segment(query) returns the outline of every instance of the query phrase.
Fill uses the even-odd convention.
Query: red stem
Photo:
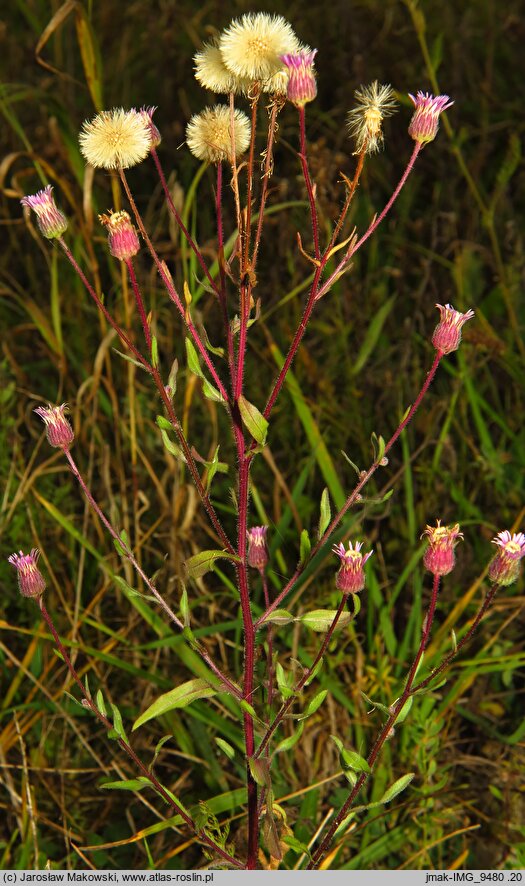
[[[131,258],[125,261],[128,271],[137,307],[141,321],[144,334],[149,354],[151,355],[152,340],[146,313],[141,293],[134,270],[133,264]]]
[[[419,647],[410,670],[403,693],[396,702],[388,719],[381,731],[367,759],[371,770],[399,715],[408,699],[411,693],[412,684],[420,661],[429,639],[436,605],[439,588],[440,576],[436,575],[433,581],[432,595]],[[308,870],[316,869],[318,864],[328,849],[337,829],[346,816],[354,800],[369,777],[369,772],[362,772],[351,791],[347,799],[334,819],[322,842],[313,855],[311,860],[307,867]]]
[[[64,240],[60,237],[58,241],[66,256],[78,275],[86,289],[108,322],[117,333],[119,337],[128,348],[134,356],[143,366],[147,371],[151,373],[151,366],[133,344],[118,324],[112,317],[81,269]]]
[[[265,733],[257,750],[254,756],[259,757],[267,746],[273,734],[296,699],[297,694],[301,691],[310,678],[314,670],[325,653],[347,601],[347,596],[343,595],[333,619],[324,638],[320,648],[312,664],[305,672],[294,688],[293,693],[283,704]]]
[[[159,592],[141,568],[133,553],[106,517],[91,493],[74,459],[69,450],[63,450],[72,471],[89,503],[111,536],[118,544],[125,556],[142,579],[163,610],[177,627],[183,632],[184,626],[165,601]],[[225,686],[235,697],[239,698],[241,694],[237,686],[225,676],[202,647],[197,645],[196,649],[206,663]]]
[[[317,295],[317,299],[323,297],[329,290],[335,280],[339,277],[345,266],[376,229],[383,220],[395,202],[409,175],[412,170],[418,155],[422,147],[421,142],[416,142],[411,156],[401,178],[392,195],[379,216],[376,216],[365,233],[362,236],[349,250],[345,255],[334,271],[323,284]]]
[[[147,233],[127,181],[124,170],[120,169],[120,176],[129,202],[140,230],[170,298],[176,306],[194,342],[212,377],[214,382],[225,402],[228,403],[228,395],[218,375],[214,365],[189,315],[185,310],[171,278],[164,263],[160,261],[159,257]]]
[[[174,204],[169,190],[157,152],[155,148],[151,148],[150,152],[154,160],[168,206],[188,244],[192,250],[200,265],[203,272],[207,278],[210,285],[217,296],[220,294],[216,283],[211,275],[200,250],[187,229]]]
[[[299,107],[300,141],[300,159],[305,183],[307,191],[310,208],[315,257],[318,261],[320,259],[319,228],[315,196],[314,190],[308,166],[306,138],[305,113],[305,105]]]
[[[312,549],[309,560],[316,554],[327,541],[348,510],[355,502],[360,492],[373,475],[381,463],[376,460],[368,470],[363,474],[341,509],[335,516],[323,535]],[[402,432],[407,426],[415,414],[431,384],[443,355],[440,351],[436,351],[432,366],[419,393],[407,414],[385,446],[384,455],[388,453]],[[266,610],[255,623],[255,630],[259,629],[264,621],[273,610],[278,608],[285,598],[291,591],[303,571],[300,566],[296,571],[284,588]]]

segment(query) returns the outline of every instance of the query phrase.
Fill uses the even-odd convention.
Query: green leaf
[[[128,744],[128,740],[124,729],[121,715],[119,710],[117,706],[113,703],[111,703],[111,707],[113,712],[113,729],[107,734],[111,738],[119,738]]]
[[[115,348],[112,348],[112,351],[116,353],[123,358],[123,359],[139,368],[145,370],[146,368],[143,364],[134,358],[122,352]]]
[[[367,696],[364,692],[360,690],[360,695],[364,698],[366,702],[374,708],[379,710],[383,713],[388,717],[390,716],[390,711],[388,707],[381,703],[376,702]]]
[[[172,426],[170,422],[162,416],[158,415],[156,421],[157,425],[161,431],[161,435],[163,443],[168,452],[176,458],[186,464],[186,458],[180,446],[170,439],[168,431],[172,431]]]
[[[361,472],[359,468],[348,456],[342,449],[341,453],[345,459],[350,465],[356,473],[359,478],[361,474]]]
[[[194,701],[201,698],[206,698],[214,696],[217,692],[207,681],[201,678],[197,678],[186,682],[172,690],[165,693],[155,700],[137,719],[133,725],[132,732],[140,726],[152,719],[165,714],[172,710],[186,707]]]
[[[301,533],[300,542],[300,566],[304,565],[308,559],[310,553],[311,547],[311,543],[309,537],[308,531],[304,528]]]
[[[356,618],[359,613],[361,609],[361,598],[359,594],[351,593],[348,595],[349,601],[351,597],[352,605],[352,610],[349,609],[352,618]],[[350,602],[348,604],[350,607]]]
[[[294,694],[293,690],[290,685],[293,679],[293,675],[287,675],[284,670],[281,664],[277,661],[276,668],[276,678],[279,690],[282,696],[285,700]]]
[[[331,519],[331,508],[328,488],[325,488],[322,493],[320,507],[320,517],[318,529],[318,537],[321,538],[328,527]]]
[[[158,344],[156,336],[152,336],[151,347],[151,357],[152,365],[155,369],[159,367]]]
[[[217,402],[224,402],[224,399],[220,393],[206,378],[201,367],[198,354],[191,340],[187,337],[185,340],[188,365],[189,369],[203,381],[203,392],[206,397]]]
[[[311,858],[311,854],[309,849],[307,845],[303,843],[294,836],[292,835],[289,835],[282,837],[282,842],[290,848],[290,850],[295,852],[299,854],[305,854],[309,858]]]
[[[178,360],[174,358],[172,365],[170,369],[168,380],[169,396],[173,399],[176,392],[177,382],[178,364]]]
[[[409,697],[403,706],[401,710],[396,718],[396,724],[401,724],[405,720],[409,713],[413,703],[413,697]]]
[[[380,804],[384,804],[388,803],[408,787],[408,786],[415,776],[414,772],[408,773],[397,780],[387,790],[379,802]]]
[[[310,716],[317,711],[324,701],[329,690],[321,690],[309,703],[306,709],[299,719],[301,720],[306,719]]]
[[[343,770],[351,769],[357,772],[363,772],[370,773],[371,771],[370,767],[366,759],[354,751],[349,750],[344,747],[341,741],[337,736],[332,735],[330,736],[338,748],[340,757],[340,762]]]
[[[139,791],[147,787],[152,787],[150,780],[145,777],[139,777],[134,779],[118,781],[106,782],[99,785],[100,788],[107,790],[124,790]]]
[[[371,437],[374,455],[374,462],[380,463],[383,459],[385,448],[385,443],[384,439],[380,434],[379,436],[372,432]]]
[[[258,444],[265,445],[268,427],[268,422],[255,406],[251,403],[242,395],[238,398],[238,404],[242,420],[248,431]]]
[[[269,759],[262,757],[256,758],[252,757],[248,759],[250,771],[254,780],[259,786],[269,788],[271,787],[271,783],[269,767]]]
[[[328,610],[321,609],[308,612],[300,616],[298,620],[302,622],[305,626],[317,632],[327,632],[335,617],[337,610]],[[351,614],[347,611],[343,611],[339,618],[336,627],[336,631],[348,626],[352,618]]]
[[[183,623],[186,628],[190,625],[190,610],[188,602],[188,597],[186,588],[183,584],[183,587],[180,604],[180,611]]]
[[[185,564],[186,570],[189,577],[194,580],[209,572],[214,570],[216,561],[220,559],[228,559],[235,562],[240,562],[240,557],[222,550],[210,550],[200,552],[194,555],[187,560]]]
[[[102,691],[99,689],[96,694],[96,706],[98,710],[103,716],[107,717],[107,713],[103,697]]]
[[[227,742],[223,739],[219,737],[215,737],[215,742],[227,757],[232,761],[235,757],[235,749]]]
[[[210,491],[211,484],[217,472],[224,473],[228,473],[229,468],[228,464],[219,461],[218,456],[220,445],[217,446],[211,461],[205,461],[204,463],[208,469],[206,480],[206,491]]]
[[[271,623],[279,625],[284,625],[289,623],[294,620],[294,616],[288,611],[284,609],[274,609],[268,616],[264,618],[261,624],[267,623]]]
[[[296,743],[300,740],[304,727],[304,722],[300,722],[296,730],[288,737],[284,739],[276,746],[275,750],[275,754],[281,753],[289,750],[294,747]]]

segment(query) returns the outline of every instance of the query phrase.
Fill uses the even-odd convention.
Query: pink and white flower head
[[[435,139],[439,126],[439,120],[440,114],[454,103],[447,95],[443,95],[435,97],[429,93],[425,93],[418,91],[416,96],[409,94],[409,98],[412,100],[415,110],[408,129],[409,135],[416,141],[422,144],[427,143]]]
[[[520,532],[511,535],[510,531],[506,530],[499,533],[492,541],[499,549],[489,567],[488,573],[490,580],[503,586],[509,585],[516,581],[520,572],[521,560],[525,555],[525,534]]]
[[[148,127],[150,135],[150,142],[151,148],[155,149],[160,145],[162,138],[159,130],[153,121],[153,115],[158,108],[155,106],[144,106],[140,109],[140,113]]]
[[[314,60],[318,49],[310,50],[305,49],[294,53],[288,53],[280,57],[288,72],[287,99],[297,107],[302,107],[307,103],[313,101],[317,94],[317,86],[314,68]]]
[[[67,405],[63,404],[60,406],[39,407],[33,411],[44,421],[47,440],[51,446],[67,451],[70,447],[74,440],[74,432],[68,420],[64,414],[67,409]]]
[[[18,585],[20,592],[24,597],[33,598],[41,596],[46,587],[46,583],[40,571],[37,566],[37,562],[41,552],[35,548],[27,555],[22,552],[12,554],[7,560],[17,571]]]
[[[465,313],[458,312],[449,304],[445,305],[435,304],[440,312],[441,318],[433,333],[432,339],[432,343],[436,349],[445,355],[457,350],[461,341],[463,325],[474,316],[474,311],[470,309]]]
[[[336,576],[336,587],[346,595],[350,593],[358,593],[365,587],[365,579],[364,566],[373,553],[373,550],[363,555],[360,551],[364,544],[361,542],[356,542],[354,547],[350,541],[348,545],[348,550],[345,550],[344,544],[341,542],[333,547],[333,552],[340,558],[341,564]]]
[[[441,526],[441,521],[437,520],[436,527],[427,526],[422,535],[428,538],[428,547],[424,555],[423,561],[426,569],[436,576],[448,575],[453,569],[455,564],[455,555],[454,550],[456,546],[463,537],[458,523],[452,526]]]
[[[44,236],[49,239],[60,238],[69,226],[66,217],[57,207],[52,194],[53,188],[50,184],[46,188],[38,192],[34,195],[29,195],[22,198],[21,204],[30,208],[35,212],[39,229]]]
[[[247,558],[247,562],[250,567],[257,569],[261,572],[265,569],[269,559],[266,538],[268,526],[256,526],[247,531],[248,549]]]
[[[103,226],[107,228],[109,249],[112,255],[118,259],[124,261],[128,261],[138,253],[140,248],[140,244],[136,230],[132,223],[129,214],[123,210],[118,212],[112,212],[100,215],[99,220]]]

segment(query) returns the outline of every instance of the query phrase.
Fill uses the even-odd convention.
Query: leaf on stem
[[[278,661],[276,664],[276,678],[278,687],[282,697],[285,700],[294,695],[293,688],[293,675],[291,674],[287,675],[282,666]]]
[[[264,757],[257,758],[251,757],[248,760],[250,771],[255,782],[262,787],[271,788],[270,767],[269,759]]]
[[[132,357],[120,351],[116,348],[112,348],[112,351],[116,353],[126,361],[144,370],[147,370],[147,368],[144,364]]]
[[[380,434],[379,436],[372,432],[371,437],[372,444],[374,456],[374,462],[380,463],[383,459],[385,448],[385,443],[384,439]]]
[[[241,562],[238,556],[223,550],[208,550],[199,552],[188,559],[185,564],[186,571],[189,578],[195,580],[207,573],[214,570],[216,561],[220,559],[227,559],[237,563]]]
[[[256,442],[262,446],[265,445],[268,427],[268,422],[254,404],[250,403],[242,394],[238,400],[238,405],[242,421],[250,434]]]
[[[185,585],[182,585],[182,591],[180,605],[180,611],[184,627],[189,627],[190,623],[190,611],[187,592]]]
[[[392,784],[387,790],[378,803],[383,804],[388,803],[408,787],[408,786],[415,776],[415,773],[411,772],[401,777]]]
[[[153,368],[158,369],[159,365],[158,344],[157,338],[153,334],[151,342],[151,359]]]
[[[228,758],[228,759],[233,760],[235,757],[235,749],[227,742],[223,739],[219,737],[215,737],[215,741],[218,746]]]
[[[326,632],[332,623],[336,614],[337,610],[330,610],[320,609],[308,612],[300,616],[297,620],[302,622],[305,626],[316,632]],[[351,614],[346,611],[340,614],[335,630],[337,631],[349,625],[352,618]]]
[[[298,726],[292,734],[288,737],[279,742],[275,749],[274,753],[276,754],[284,752],[289,750],[294,747],[296,743],[300,740],[302,733],[304,729],[304,722],[300,722]]]
[[[152,719],[163,715],[172,710],[186,707],[194,701],[201,698],[206,698],[214,696],[218,692],[207,681],[201,678],[196,678],[186,682],[172,690],[165,693],[155,700],[137,719],[133,725],[132,731],[134,731],[140,726]]]
[[[128,740],[123,726],[122,717],[118,708],[114,703],[111,703],[111,707],[113,712],[113,728],[108,733],[108,737],[112,739],[120,739],[127,744]]]
[[[270,623],[280,625],[284,625],[289,623],[294,620],[294,616],[288,611],[284,609],[275,609],[267,616],[262,619],[261,624]]]
[[[357,752],[345,749],[341,741],[337,736],[331,735],[331,738],[338,748],[341,767],[344,771],[350,769],[360,773],[364,772],[368,774],[371,770],[367,760],[357,753]]]
[[[304,566],[308,559],[310,554],[311,548],[311,543],[309,537],[308,531],[304,528],[301,533],[300,542],[300,556],[299,565]]]
[[[197,352],[191,340],[187,336],[185,341],[188,365],[189,369],[203,381],[203,393],[207,398],[220,403],[225,403],[224,399],[220,392],[207,380],[201,367]]]
[[[138,778],[126,780],[106,782],[99,785],[100,789],[111,790],[121,790],[140,791],[147,787],[151,787],[152,785],[150,780],[144,776],[139,776]]]
[[[318,537],[321,538],[328,527],[331,519],[331,507],[330,503],[329,490],[325,487],[321,496],[320,511],[320,516],[318,528]]]
[[[158,415],[156,421],[157,425],[160,429],[163,443],[168,452],[176,458],[186,464],[185,456],[180,446],[170,439],[168,432],[172,430],[172,424],[163,416]]]
[[[356,473],[359,478],[361,476],[361,472],[357,465],[354,463],[344,451],[345,450],[341,450],[341,453],[345,459],[350,465]]]
[[[299,720],[304,720],[314,714],[323,703],[328,693],[328,690],[321,690],[309,703],[307,707],[302,715],[300,715]]]

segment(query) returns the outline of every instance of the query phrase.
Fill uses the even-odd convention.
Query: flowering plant
[[[278,15],[245,14],[195,56],[195,75],[203,87],[228,98],[192,116],[185,132],[190,153],[213,169],[216,233],[213,263],[177,207],[160,161],[161,134],[153,120],[155,108],[105,110],[84,124],[79,138],[82,155],[91,167],[109,171],[128,209],[110,210],[98,217],[107,232],[109,253],[119,261],[132,294],[142,338],[124,326],[93,283],[68,242],[65,216],[54,201],[51,186],[22,200],[24,207],[35,212],[41,233],[57,243],[99,311],[119,339],[130,364],[143,370],[163,410],[156,423],[169,458],[190,477],[209,524],[214,546],[187,556],[178,606],[169,603],[156,577],[149,577],[129,539],[96,499],[74,453],[75,435],[62,406],[38,407],[49,444],[62,452],[88,503],[113,541],[130,574],[138,576],[144,593],[124,581],[125,591],[159,607],[164,618],[180,633],[203,673],[162,693],[136,717],[132,730],[205,698],[223,706],[242,728],[242,751],[222,739],[221,749],[243,773],[245,816],[234,831],[204,804],[192,807],[139,758],[126,732],[118,705],[107,702],[102,686],[93,695],[59,635],[45,601],[45,580],[38,566],[38,550],[11,555],[22,595],[35,600],[85,707],[130,758],[138,777],[104,784],[105,789],[141,791],[148,786],[172,808],[174,826],[185,825],[212,864],[241,869],[280,865],[289,849],[297,852],[301,866],[316,870],[343,848],[356,798],[368,782],[385,743],[407,716],[415,697],[436,686],[435,680],[468,642],[499,588],[516,580],[525,548],[523,533],[500,532],[495,541],[499,549],[488,571],[493,583],[469,628],[442,661],[422,678],[419,673],[430,638],[442,579],[454,569],[456,545],[463,536],[458,525],[427,527],[424,566],[433,576],[426,616],[400,695],[387,707],[371,702],[385,719],[367,755],[334,736],[348,790],[329,819],[314,829],[306,844],[293,834],[274,791],[275,760],[300,741],[306,722],[322,708],[329,690],[318,690],[297,714],[303,691],[315,681],[338,631],[353,629],[359,618],[372,549],[353,536],[347,547],[341,539],[354,529],[347,515],[362,500],[366,485],[388,462],[389,454],[420,407],[444,358],[459,348],[463,327],[475,312],[437,305],[441,317],[431,339],[435,354],[416,397],[387,440],[375,435],[372,462],[334,511],[328,488],[323,492],[316,534],[303,529],[298,542],[298,565],[286,578],[271,572],[272,532],[268,524],[254,526],[250,514],[253,467],[272,437],[271,418],[311,319],[393,207],[421,152],[437,136],[440,114],[452,105],[448,97],[417,92],[407,132],[414,143],[405,167],[386,204],[361,231],[348,230],[350,214],[368,158],[384,146],[384,121],[394,113],[398,100],[392,87],[374,82],[355,91],[356,104],[347,117],[352,140],[352,178],[345,178],[342,208],[327,233],[320,220],[316,185],[310,167],[306,128],[307,107],[316,97],[316,50],[302,45],[288,22]],[[298,114],[298,157],[306,199],[311,243],[298,242],[298,251],[314,269],[302,315],[270,389],[253,402],[247,397],[248,341],[259,318],[258,287],[259,262],[271,200],[271,182],[280,118],[288,100]],[[201,385],[203,398],[222,411],[232,435],[234,456],[229,464],[219,461],[219,445],[207,459],[190,440],[177,392],[177,361],[160,355],[155,316],[137,263],[142,242],[185,331],[185,357],[190,383]],[[220,576],[223,563],[233,574],[241,612],[243,661],[239,673],[206,645],[192,628],[192,601],[210,577]],[[153,242],[133,192],[127,171],[150,156],[154,162],[169,212],[195,262],[199,280],[185,279],[181,289]],[[294,612],[293,597],[310,565],[327,556],[331,548],[340,561],[331,581],[338,596],[337,608]],[[298,679],[280,663],[279,628],[293,623],[322,635],[313,659]],[[222,320],[222,346],[212,345],[197,307],[196,288],[204,290]],[[233,479],[234,521],[213,495],[214,478],[229,469]],[[380,799],[359,808],[388,804],[408,787],[415,773],[405,773],[385,790]],[[276,743],[277,734],[296,716],[298,727]],[[261,128],[259,110],[266,103],[267,125]],[[260,584],[264,604],[254,599]],[[225,221],[231,217],[233,230],[226,231]]]

